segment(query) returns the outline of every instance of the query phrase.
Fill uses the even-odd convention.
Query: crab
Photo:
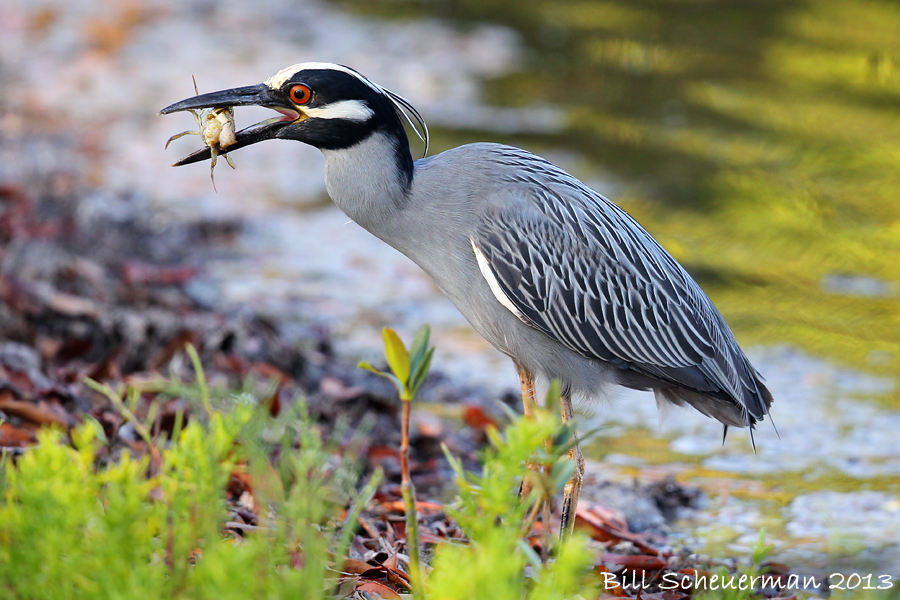
[[[222,107],[220,108],[208,108],[201,110],[190,110],[198,124],[198,131],[185,131],[174,135],[167,140],[165,148],[174,140],[187,135],[200,135],[204,143],[210,148],[211,157],[210,176],[215,191],[214,171],[219,153],[237,143],[235,132],[234,111],[232,107]],[[235,166],[230,156],[223,154],[227,162],[234,170]],[[199,96],[196,79],[192,76],[195,92]]]

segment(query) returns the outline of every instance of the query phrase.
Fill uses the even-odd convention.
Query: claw
[[[214,170],[217,162],[218,152],[214,147],[210,146],[211,150],[210,174],[212,183],[215,191],[217,194],[217,191],[214,179]]]
[[[199,135],[199,132],[195,131],[184,131],[174,135],[170,137],[167,141],[165,145],[165,149],[167,149],[170,143],[175,140],[180,138],[186,135]]]

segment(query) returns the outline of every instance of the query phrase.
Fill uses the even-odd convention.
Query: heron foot
[[[576,463],[574,473],[564,487],[564,498],[560,524],[560,540],[563,542],[569,538],[574,530],[576,510],[583,483],[585,468],[585,462],[578,443],[577,433],[573,432],[574,446],[569,450],[567,456]],[[574,418],[571,396],[567,393],[560,395],[560,408],[563,422],[568,422]]]
[[[564,497],[560,527],[560,538],[563,542],[570,537],[574,530],[576,511],[583,483],[585,468],[585,462],[580,448],[577,445],[568,452],[568,457],[575,462],[575,471],[564,487]]]

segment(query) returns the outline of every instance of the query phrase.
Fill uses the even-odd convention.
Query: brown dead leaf
[[[601,542],[619,543],[624,540],[630,542],[643,552],[652,555],[660,555],[660,551],[648,544],[644,536],[606,524],[601,516],[591,511],[589,506],[578,506],[575,524],[578,529],[586,532],[594,539]]]
[[[771,561],[766,561],[759,566],[763,569],[767,569],[764,572],[771,575],[786,575],[790,574],[791,570],[789,566],[785,564]]]
[[[419,515],[424,516],[429,516],[444,512],[445,508],[443,504],[427,501],[418,501],[416,504],[416,509]],[[386,501],[381,503],[379,507],[386,511],[391,512],[405,513],[405,503],[401,500],[395,500],[393,501]]]
[[[187,343],[192,343],[197,349],[201,347],[199,335],[192,331],[185,329],[180,331],[169,339],[152,357],[148,359],[148,369],[154,371],[160,370],[166,364],[174,357],[176,353],[183,350]]]
[[[8,423],[0,423],[0,447],[27,447],[36,444],[36,437],[30,432],[24,429],[15,427]]]
[[[271,397],[268,404],[269,412],[272,417],[277,417],[281,414],[283,402],[282,398],[283,390],[279,387]]]
[[[272,380],[279,386],[291,380],[291,377],[286,373],[277,367],[268,363],[258,362],[250,365],[250,371],[254,372],[263,378]]]
[[[385,584],[374,580],[366,580],[359,583],[356,588],[358,591],[376,595],[385,600],[401,600],[400,594],[392,588]]]
[[[590,502],[583,503],[584,508],[588,510],[599,518],[608,525],[616,529],[624,531],[628,531],[628,527],[626,519],[622,512],[613,508],[599,504]]]
[[[400,453],[398,449],[390,446],[377,444],[369,447],[366,454],[369,462],[373,468],[381,467],[388,475],[400,472]]]
[[[603,564],[597,564],[594,568],[595,572],[601,575],[601,584],[603,588],[604,595],[600,598],[615,598],[628,597],[628,596],[623,587],[619,584],[617,580],[609,579],[609,576],[604,574],[612,572]]]
[[[624,597],[626,598],[630,596],[623,586],[619,586],[613,587],[611,586],[606,588],[607,592],[614,597]]]
[[[241,356],[228,354],[218,351],[212,354],[212,363],[214,369],[230,373],[234,373],[243,377],[246,375],[250,367],[248,362]]]
[[[360,560],[349,558],[344,561],[341,572],[356,575],[360,575],[368,571],[372,568],[372,565]]]
[[[229,481],[226,487],[227,494],[232,498],[239,498],[245,493],[254,494],[252,484],[251,486],[252,479],[249,473],[239,470],[232,470]]]
[[[371,522],[367,519],[362,516],[360,516],[358,520],[359,523],[363,528],[369,537],[374,540],[377,540],[381,535],[377,527]]]
[[[411,582],[410,575],[405,572],[400,566],[398,553],[394,553],[381,564],[386,570],[387,578],[393,583],[398,586],[403,587],[408,590],[411,590]]]
[[[467,404],[464,409],[462,417],[467,426],[477,431],[483,431],[489,426],[498,427],[496,421],[491,417],[479,406],[472,404]]]
[[[31,402],[16,400],[13,395],[9,390],[0,390],[0,410],[10,415],[38,425],[51,425],[55,424],[67,429],[72,424],[67,414],[63,411],[66,416],[62,416],[52,409],[49,402],[41,401],[36,404]]]
[[[32,395],[36,391],[34,383],[28,373],[9,368],[5,368],[0,364],[0,380],[21,394],[26,395]]]

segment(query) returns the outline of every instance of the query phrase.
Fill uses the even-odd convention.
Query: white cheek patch
[[[474,239],[470,238],[472,246],[480,271],[487,282],[491,291],[499,302],[521,320],[526,323],[524,316],[521,312],[504,293],[491,269],[490,265],[482,252],[476,245]]]
[[[364,102],[360,100],[343,100],[327,105],[315,108],[305,107],[301,108],[302,112],[311,118],[330,119],[339,119],[363,122],[369,120],[374,115],[374,111]]]

